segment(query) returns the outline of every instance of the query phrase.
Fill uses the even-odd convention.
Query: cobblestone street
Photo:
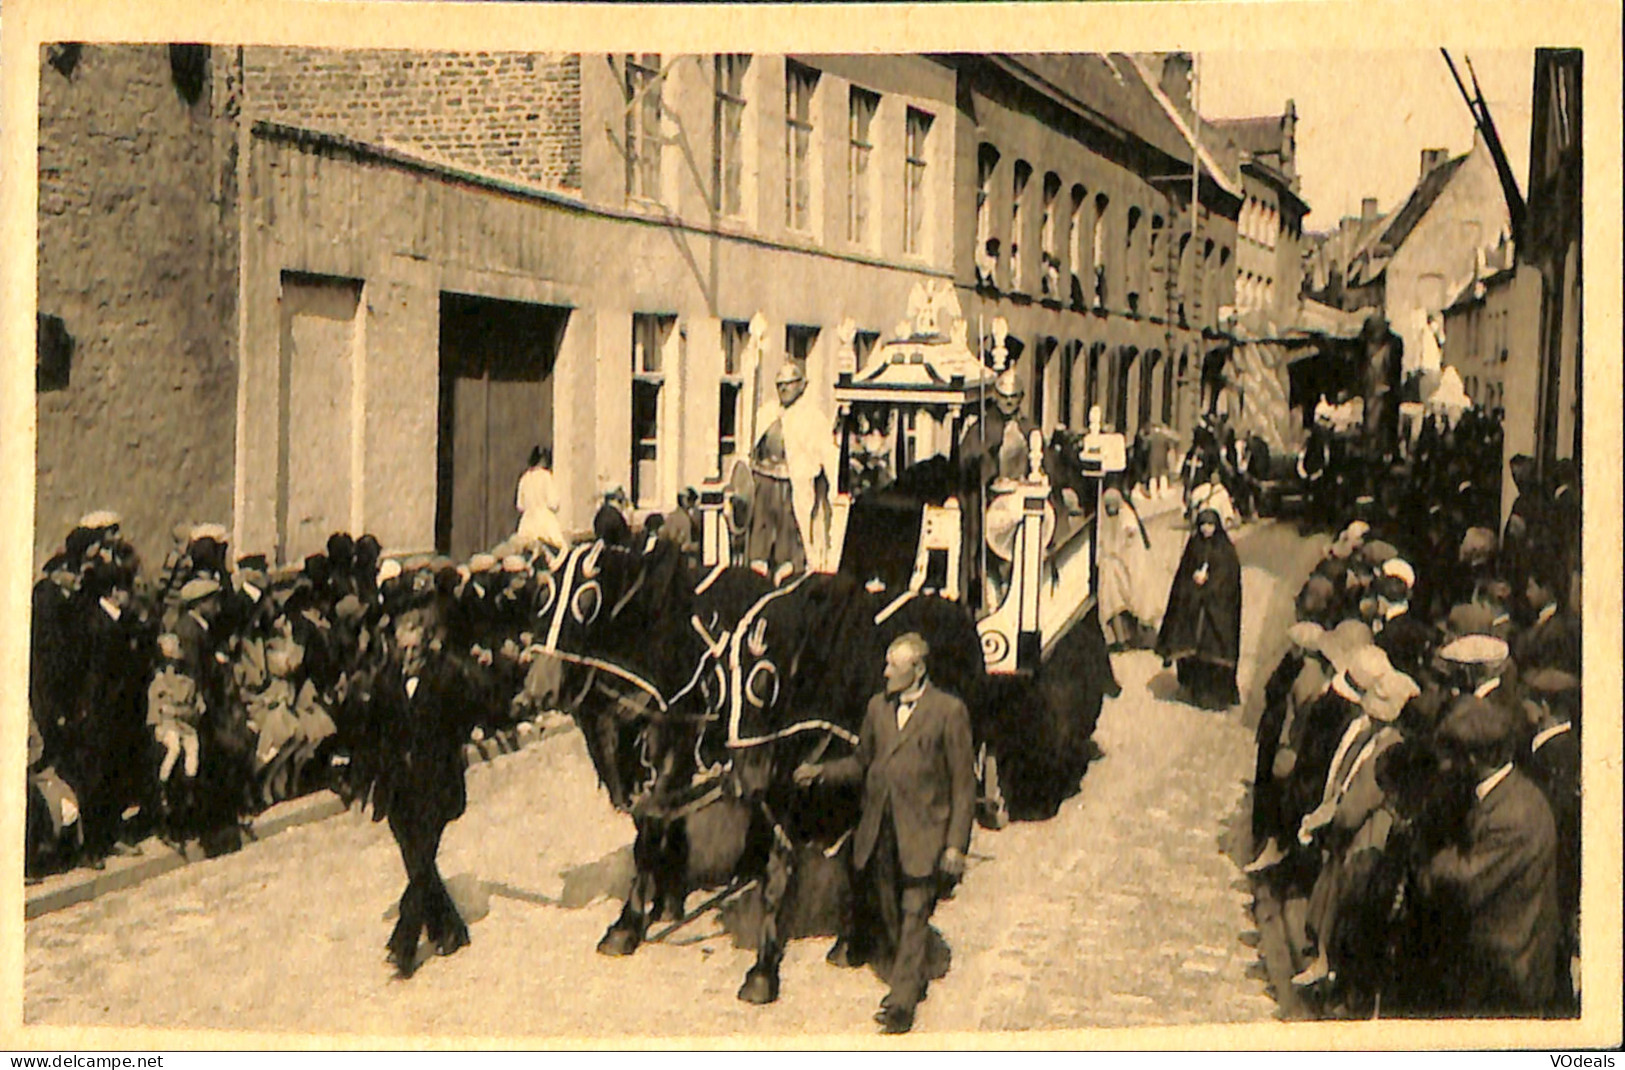
[[[490,912],[473,923],[471,948],[431,962],[411,982],[392,981],[381,950],[403,878],[387,829],[353,813],[288,831],[226,858],[203,862],[27,923],[24,1021],[30,1023],[402,1035],[428,1033],[456,1036],[871,1034],[870,1014],[885,990],[868,971],[837,971],[822,963],[828,939],[797,941],[786,954],[780,1001],[763,1009],[738,1002],[733,995],[754,954],[734,947],[713,912],[626,960],[598,956],[593,945],[620,908],[614,893],[630,874],[630,824],[608,806],[574,731],[470,771],[470,811],[447,832],[440,869],[456,883],[484,882]],[[934,921],[953,948],[954,966],[921,1009],[917,1032],[1268,1021],[1275,1015],[1251,941],[1250,893],[1238,867],[1247,851],[1244,811],[1253,758],[1249,708],[1218,715],[1172,701],[1173,676],[1153,654],[1138,651],[1114,657],[1123,695],[1107,703],[1096,736],[1101,756],[1054,820],[975,834],[970,870],[956,897],[940,906]],[[1259,685],[1279,652],[1294,590],[1316,548],[1283,526],[1265,524],[1238,536],[1244,587],[1242,694]],[[1161,578],[1170,575],[1185,533],[1172,517],[1152,522]]]

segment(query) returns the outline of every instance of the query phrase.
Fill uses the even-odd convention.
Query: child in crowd
[[[179,637],[173,633],[164,633],[158,640],[161,661],[149,687],[147,723],[152,727],[155,739],[165,748],[159,771],[159,782],[167,784],[179,761],[183,776],[190,779],[198,775],[199,739],[197,728],[205,709],[204,702],[196,682],[186,674],[181,663],[181,646]]]

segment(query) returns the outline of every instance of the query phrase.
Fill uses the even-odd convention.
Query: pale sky
[[[1298,117],[1297,147],[1301,194],[1311,207],[1305,230],[1331,230],[1343,214],[1358,214],[1362,196],[1376,196],[1384,213],[1396,208],[1418,182],[1421,150],[1443,146],[1456,156],[1471,149],[1474,123],[1439,51],[1427,50],[1368,52],[1205,52],[1199,58],[1200,110],[1204,117],[1221,118],[1281,113],[1288,98],[1295,100]],[[1469,56],[1521,190],[1527,195],[1530,111],[1533,71],[1533,50],[1470,52]],[[1470,92],[1471,85],[1461,49],[1450,52]]]

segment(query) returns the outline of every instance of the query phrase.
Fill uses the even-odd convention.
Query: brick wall
[[[40,63],[38,297],[40,314],[60,318],[73,350],[65,381],[48,382],[38,394],[35,562],[43,561],[81,514],[97,507],[116,508],[150,568],[160,561],[173,526],[185,520],[231,523],[236,382],[237,213],[235,112],[238,85],[234,51],[192,52],[202,66],[175,68],[168,46],[86,46],[68,61]]]
[[[334,50],[288,47],[255,47],[244,50],[248,98],[252,117],[419,150],[436,159],[554,189],[581,189],[581,91],[579,55]]]

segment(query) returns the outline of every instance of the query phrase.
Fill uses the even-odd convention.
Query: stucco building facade
[[[514,486],[533,444],[552,448],[566,528],[585,529],[603,491],[620,484],[641,510],[668,509],[682,488],[728,472],[755,442],[757,410],[784,360],[802,363],[812,386],[806,400],[832,414],[836,367],[849,351],[861,356],[902,317],[916,284],[952,281],[972,322],[1006,318],[1031,409],[1046,427],[1081,426],[1091,403],[1129,434],[1147,420],[1188,425],[1203,347],[1233,289],[1237,187],[1218,165],[1200,167],[1201,221],[1190,237],[1191,145],[1156,96],[1179,91],[1179,69],[1131,57],[542,55],[91,45],[41,64],[40,419],[35,559],[42,560],[82,511],[116,507],[145,557],[161,557],[178,522],[223,521],[237,550],[295,564],[336,530],[372,531],[390,552],[470,554],[512,533]],[[984,278],[988,235],[1005,239]]]

